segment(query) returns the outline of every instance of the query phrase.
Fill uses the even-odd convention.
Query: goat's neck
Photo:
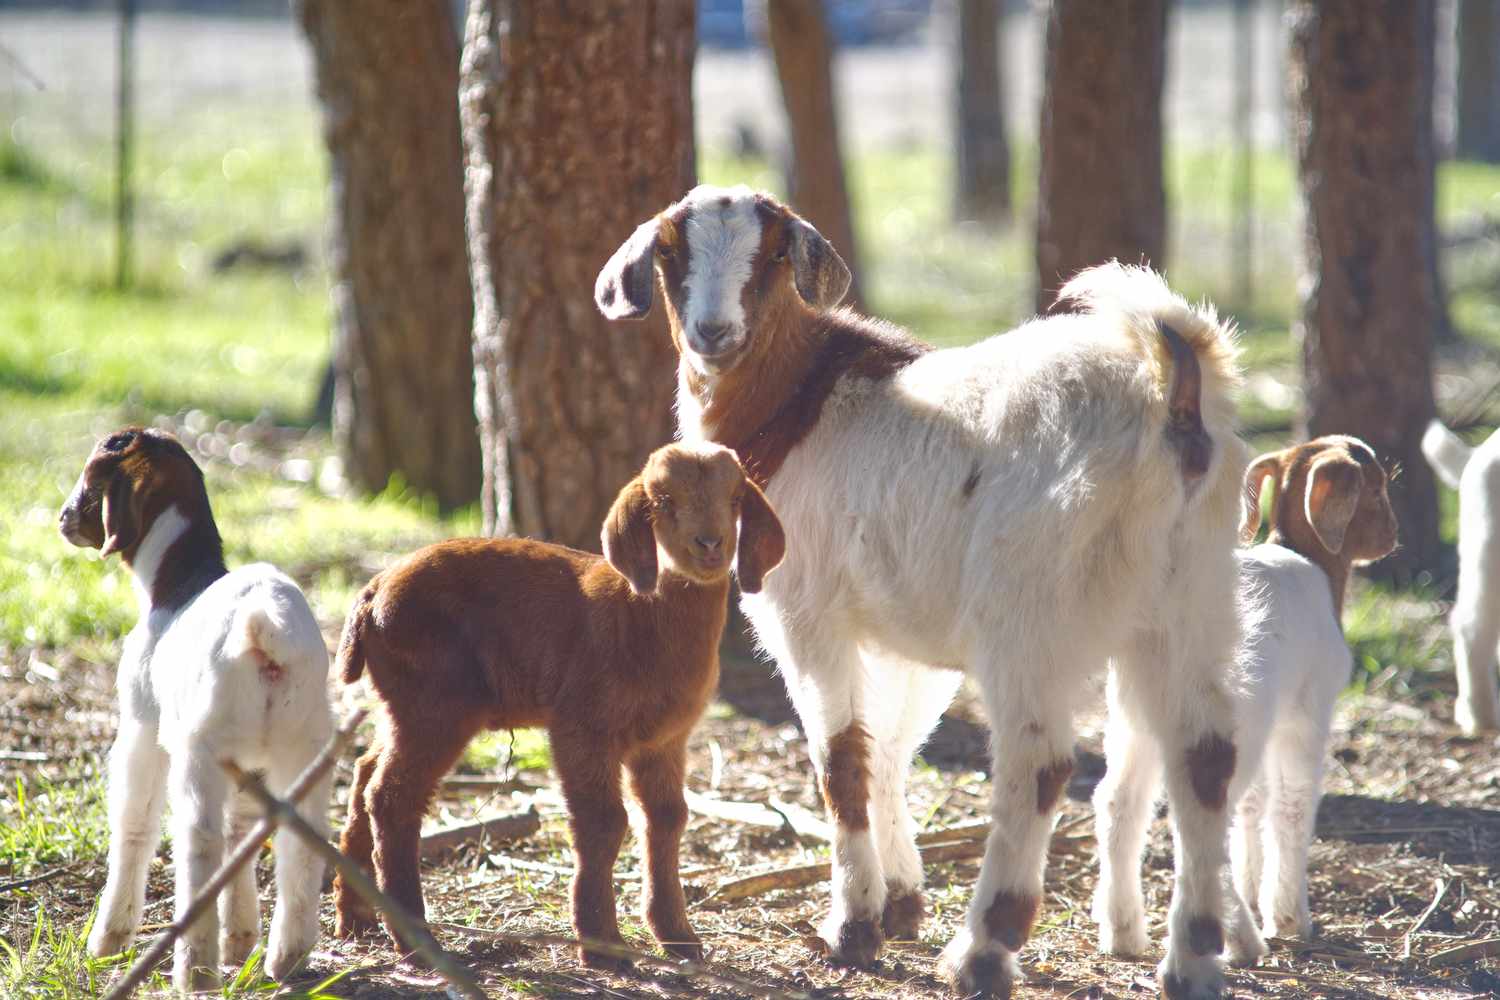
[[[1316,542],[1305,544],[1289,537],[1274,525],[1267,538],[1267,543],[1280,546],[1296,553],[1320,568],[1328,581],[1336,619],[1342,630],[1342,611],[1351,565],[1347,558],[1332,553]]]
[[[222,543],[210,514],[206,511],[185,513],[178,504],[172,504],[161,511],[152,521],[143,538],[121,557],[130,571],[143,616],[158,610],[180,608],[227,571],[222,554]]]

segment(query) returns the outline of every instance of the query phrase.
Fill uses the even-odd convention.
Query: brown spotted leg
[[[375,770],[381,750],[379,739],[357,761],[349,797],[348,817],[340,839],[340,852],[368,872],[373,872],[372,859],[373,844],[369,815],[365,799],[370,780]],[[364,899],[346,885],[341,875],[336,875],[333,889],[336,918],[336,934],[340,937],[357,937],[373,934],[379,924],[376,912]]]
[[[562,784],[571,828],[576,871],[572,889],[573,928],[579,937],[612,943],[623,943],[618,928],[612,872],[629,823],[620,791],[621,762],[584,733],[551,731],[553,761]],[[628,961],[584,948],[580,950],[580,960],[589,967],[605,969],[628,968]]]
[[[701,959],[703,948],[687,919],[686,903],[679,876],[679,845],[687,820],[687,808],[684,800],[685,738],[664,747],[642,752],[627,763],[633,793],[640,804],[645,818],[645,846],[647,877],[644,892],[646,919],[654,935],[668,952],[682,958]]]

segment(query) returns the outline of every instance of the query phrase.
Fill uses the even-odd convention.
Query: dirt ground
[[[1432,957],[1462,944],[1500,937],[1500,741],[1463,739],[1451,724],[1451,691],[1443,680],[1432,680],[1417,709],[1409,691],[1401,702],[1369,694],[1346,700],[1338,724],[1331,770],[1312,855],[1312,901],[1321,936],[1310,946],[1279,942],[1259,968],[1229,972],[1235,997],[1488,997],[1500,995],[1500,956],[1446,964]],[[438,804],[445,820],[536,807],[544,819],[540,834],[515,843],[472,845],[424,869],[429,918],[440,925],[439,939],[466,958],[491,994],[594,997],[742,996],[676,972],[644,969],[621,975],[585,971],[563,947],[496,943],[483,933],[568,934],[569,853],[560,798],[546,772],[502,769],[506,790],[455,791]],[[831,969],[817,954],[811,932],[826,903],[826,883],[724,903],[714,893],[743,875],[815,863],[827,855],[782,829],[694,815],[684,838],[683,864],[693,920],[716,968],[770,988],[821,997],[945,997],[933,973],[938,951],[959,922],[978,868],[975,859],[928,866],[928,919],[920,942],[891,945],[874,971]],[[1095,718],[1083,720],[1076,770],[1052,845],[1041,924],[1023,956],[1028,981],[1020,997],[1124,997],[1155,994],[1155,958],[1134,963],[1097,956],[1089,903],[1095,877],[1088,794],[1104,771]],[[721,694],[693,740],[688,784],[705,797],[752,803],[776,801],[820,813],[803,737],[769,667],[736,656],[727,660]],[[14,661],[0,683],[0,744],[46,758],[19,764],[59,779],[96,766],[115,728],[111,666],[59,654],[40,673]],[[959,827],[981,819],[987,796],[987,737],[971,697],[961,697],[940,726],[913,779],[911,805],[924,831]],[[303,987],[339,969],[357,968],[332,989],[343,997],[441,996],[440,982],[402,964],[384,942],[339,943],[329,935],[315,954]],[[102,856],[55,873],[2,902],[0,933],[13,941],[27,935],[39,902],[58,924],[85,920],[104,882]],[[1155,939],[1160,940],[1171,871],[1170,835],[1161,819],[1154,824],[1145,873]],[[640,867],[633,840],[616,870],[627,939],[649,951],[653,945],[635,916]],[[171,872],[164,850],[152,868],[147,923],[158,927],[170,919]],[[352,754],[340,764],[336,812],[342,816]],[[331,931],[331,904],[325,896],[325,929]]]

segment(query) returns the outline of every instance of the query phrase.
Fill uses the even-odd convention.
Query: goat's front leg
[[[1450,617],[1458,692],[1455,704],[1456,723],[1469,735],[1500,729],[1500,683],[1497,679],[1497,645],[1500,641],[1500,608],[1495,605],[1492,589],[1500,586],[1500,538],[1496,538],[1476,553],[1465,552],[1461,562],[1458,595]]]
[[[585,733],[566,733],[552,730],[553,761],[560,778],[569,815],[576,869],[572,890],[573,925],[579,938],[611,943],[623,943],[618,927],[612,871],[629,824],[620,793],[621,762]],[[579,959],[590,968],[617,969],[629,967],[629,961],[582,946]]]
[[[991,811],[993,820],[979,877],[964,926],[944,950],[938,970],[958,995],[1010,997],[1013,985],[1022,978],[1016,956],[1029,937],[1040,908],[1043,866],[1055,812],[1073,768],[1070,707],[1061,697],[1054,703],[1029,703],[1023,693],[1035,683],[1003,683],[1001,668],[992,665],[985,678],[984,697],[994,736]]]
[[[192,901],[222,861],[224,852],[224,813],[228,790],[227,778],[219,767],[217,750],[210,745],[195,743],[177,749],[171,762],[169,778],[173,848],[176,872],[175,919],[181,919]],[[177,940],[174,953],[173,981],[176,989],[184,993],[217,988],[220,981],[218,923],[216,912],[205,912]]]
[[[149,863],[160,840],[167,756],[157,743],[157,727],[125,718],[110,753],[107,798],[110,833],[107,880],[87,943],[90,954],[97,956],[113,955],[125,950],[132,943],[142,916]]]
[[[679,876],[679,850],[681,837],[687,821],[687,809],[683,793],[685,770],[685,738],[665,747],[641,752],[627,763],[632,791],[643,810],[645,821],[645,847],[647,876],[644,893],[646,919],[654,935],[667,951],[679,957],[701,959],[703,952],[700,940],[688,922],[685,899]]]
[[[1099,927],[1099,951],[1114,955],[1132,957],[1144,955],[1149,946],[1146,914],[1140,876],[1144,849],[1160,778],[1161,764],[1155,741],[1139,728],[1145,721],[1133,717],[1121,702],[1118,670],[1111,670],[1108,689],[1109,714],[1104,743],[1107,769],[1093,796],[1099,863],[1099,877],[1093,900],[1092,914]]]
[[[1131,652],[1117,661],[1123,703],[1156,738],[1165,769],[1174,842],[1176,874],[1169,914],[1166,956],[1158,967],[1158,980],[1165,995],[1173,1000],[1214,1000],[1223,994],[1223,974],[1220,954],[1224,949],[1224,885],[1231,784],[1237,761],[1232,705],[1224,685],[1225,665],[1233,644],[1152,633],[1136,636]],[[1200,650],[1205,658],[1215,654],[1223,658],[1206,662],[1194,660]]]

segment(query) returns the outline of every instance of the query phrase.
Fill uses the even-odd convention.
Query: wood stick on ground
[[[1434,898],[1408,929],[1404,935],[1402,954],[1403,959],[1410,958],[1412,941],[1413,937],[1434,913],[1446,896],[1452,883],[1439,877],[1436,881],[1436,890]]]
[[[490,817],[434,831],[421,837],[420,846],[421,857],[430,858],[455,849],[469,842],[476,842],[486,838],[495,841],[513,840],[533,834],[540,829],[540,817],[534,806],[524,812]]]
[[[336,849],[296,812],[294,807],[270,793],[257,773],[244,771],[232,761],[226,760],[220,763],[242,789],[258,801],[268,816],[296,835],[327,862],[335,867],[346,884],[388,918],[400,935],[413,944],[418,955],[458,993],[474,1000],[485,1000],[485,995],[472,975],[458,960],[443,950],[420,921],[409,913],[406,908],[380,890],[364,870]]]
[[[1428,964],[1434,966],[1445,966],[1500,955],[1500,938],[1491,938],[1468,943],[1439,951],[1428,957]]]
[[[268,816],[260,821],[239,843],[190,903],[186,911],[149,945],[106,996],[104,1000],[123,1000],[142,984],[164,957],[177,939],[216,902],[218,895],[239,870],[258,855],[266,839],[275,829],[276,821]],[[334,765],[366,713],[361,708],[353,714],[335,733],[323,749],[296,778],[285,794],[288,801],[295,803]],[[328,804],[324,803],[319,807],[326,809]]]
[[[690,811],[704,816],[749,825],[789,830],[798,838],[810,838],[824,842],[831,842],[832,832],[830,825],[800,807],[790,806],[783,808],[775,801],[769,804],[721,799],[705,796],[691,790],[685,790],[685,801]]]
[[[700,978],[717,985],[769,1000],[814,1000],[813,995],[800,991],[789,991],[760,984],[716,969],[704,963],[688,959],[667,958],[612,942],[544,934],[514,934],[450,923],[433,923],[434,927],[511,944],[567,947],[573,949],[582,947],[615,957]]]
[[[27,887],[47,882],[69,872],[76,866],[77,862],[62,866],[40,874],[6,882],[0,885],[0,894]]]

